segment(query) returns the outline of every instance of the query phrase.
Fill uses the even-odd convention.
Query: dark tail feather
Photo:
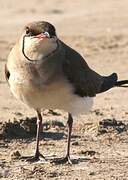
[[[116,73],[111,74],[110,76],[104,77],[104,80],[99,93],[104,92],[110,89],[115,86],[115,85],[117,82],[118,77]]]
[[[116,87],[128,87],[128,80],[124,80],[120,81],[117,81],[115,84]]]
[[[106,77],[104,77],[104,80],[99,93],[104,92],[114,87],[121,87],[128,88],[128,80],[117,81],[118,79],[118,77],[116,73],[111,74],[110,76]]]

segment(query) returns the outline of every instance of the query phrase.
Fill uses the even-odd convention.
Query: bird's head
[[[56,31],[53,25],[47,22],[43,21],[40,21],[36,22],[30,23],[26,25],[24,31],[25,29],[25,35],[26,33],[27,37],[41,39],[43,40],[47,38],[47,39],[51,39],[56,37]]]
[[[57,39],[55,27],[51,24],[47,22],[43,21],[37,21],[39,22],[34,22],[30,23],[25,26],[24,31],[22,36],[23,42],[22,40],[22,45],[24,52],[33,58],[39,58],[35,56],[45,56],[53,51],[57,48]]]

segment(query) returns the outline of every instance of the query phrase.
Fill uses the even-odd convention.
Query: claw
[[[58,164],[68,164],[72,165],[72,160],[71,162],[70,156],[67,156],[63,158],[57,158],[52,161],[51,162],[51,163]]]
[[[21,160],[32,163],[35,162],[39,161],[40,159],[40,157],[44,159],[45,160],[46,160],[44,156],[40,153],[37,154],[33,155],[35,156],[24,156],[20,157]]]

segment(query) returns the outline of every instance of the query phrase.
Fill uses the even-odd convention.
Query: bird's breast
[[[74,94],[74,91],[72,85],[66,80],[62,78],[53,79],[55,80],[49,84],[36,85],[34,84],[30,81],[28,82],[24,80],[20,80],[19,82],[18,76],[13,79],[12,78],[13,83],[11,83],[11,87],[10,87],[12,92],[17,99],[19,99],[30,107],[36,109],[60,109],[65,111],[70,112],[73,114],[86,114],[91,108],[93,104],[93,98],[87,97],[78,97],[80,96]],[[15,82],[14,80],[15,78]]]

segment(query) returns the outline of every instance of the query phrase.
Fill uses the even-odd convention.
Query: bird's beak
[[[35,36],[35,38],[42,39],[42,40],[46,38],[50,38],[49,34],[47,33],[42,33],[40,34]]]

